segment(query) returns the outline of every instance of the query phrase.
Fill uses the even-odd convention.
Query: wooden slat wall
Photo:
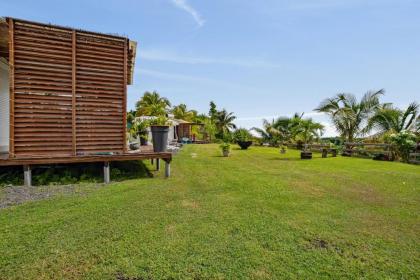
[[[125,86],[124,73],[124,53],[126,52],[124,46],[124,40],[119,41],[78,33],[77,38],[76,61],[76,82],[77,86],[76,90],[77,118],[77,152],[100,152],[102,151],[123,152],[124,141],[123,132],[125,132],[122,115],[123,115],[124,90]]]
[[[125,108],[127,53],[127,39],[102,35],[23,22],[14,20],[14,130],[14,156],[19,157],[38,156],[42,155],[55,156],[83,155],[101,152],[123,153],[125,144]]]

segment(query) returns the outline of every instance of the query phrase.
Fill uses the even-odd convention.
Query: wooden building
[[[126,104],[127,86],[132,84],[136,49],[136,43],[124,37],[86,31],[10,18],[0,18],[0,134],[0,166],[13,165],[25,165],[26,176],[30,176],[30,166],[40,164],[83,162],[96,162],[103,161],[107,168],[109,161],[117,161],[139,159],[165,159],[169,173],[170,153],[155,153],[148,151],[133,153],[128,151],[127,144]],[[110,170],[105,168],[105,174]]]

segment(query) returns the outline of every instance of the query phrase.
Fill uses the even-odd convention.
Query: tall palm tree
[[[172,113],[176,119],[180,119],[188,121],[192,121],[195,114],[196,113],[192,110],[188,110],[186,105],[184,104],[180,104],[178,105],[173,107],[172,109]]]
[[[171,105],[168,99],[160,96],[156,91],[150,92],[146,91],[143,96],[136,104],[137,117],[138,116],[161,116],[166,114],[168,109]]]
[[[233,112],[227,112],[224,108],[223,110],[218,112],[217,114],[215,123],[218,131],[218,135],[222,136],[230,132],[231,129],[235,129],[237,127],[236,126],[233,122],[236,118],[237,117],[233,115]]]
[[[335,97],[324,100],[315,110],[315,111],[327,113],[330,117],[336,129],[346,141],[353,142],[356,137],[359,137],[364,135],[370,131],[371,127],[368,120],[380,106],[379,97],[384,94],[384,90],[382,89],[378,91],[370,91],[365,94],[359,102],[353,94],[341,93],[336,95]]]
[[[379,108],[377,110],[370,120],[370,124],[372,128],[378,132],[378,134],[383,134],[387,132],[394,132],[398,133],[404,130],[412,130],[416,132],[420,132],[420,128],[416,120],[418,117],[420,105],[413,101],[406,109],[407,110],[402,110],[393,106],[390,104],[384,104]]]

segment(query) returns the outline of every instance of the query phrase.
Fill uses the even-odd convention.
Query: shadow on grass
[[[32,172],[32,181],[35,186],[56,184],[59,185],[76,184],[82,182],[103,182],[103,163],[74,163],[72,164],[64,164],[46,165],[34,166]],[[120,181],[129,179],[144,178],[149,178],[154,176],[142,161],[127,161],[123,162],[111,162],[111,181]],[[23,170],[21,166],[12,167],[0,167],[0,186],[11,185],[23,185]]]

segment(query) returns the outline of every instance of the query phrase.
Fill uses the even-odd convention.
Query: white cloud
[[[282,67],[278,64],[267,61],[266,60],[249,58],[222,58],[196,57],[180,55],[173,52],[161,50],[149,50],[145,49],[139,51],[139,55],[140,59],[152,61],[160,61],[177,63],[184,64],[215,64],[230,65],[244,67],[251,67],[274,68],[278,68]]]
[[[200,27],[204,25],[205,21],[197,10],[194,9],[187,1],[188,0],[171,0],[172,3],[177,7],[185,11],[191,15],[198,25]]]

